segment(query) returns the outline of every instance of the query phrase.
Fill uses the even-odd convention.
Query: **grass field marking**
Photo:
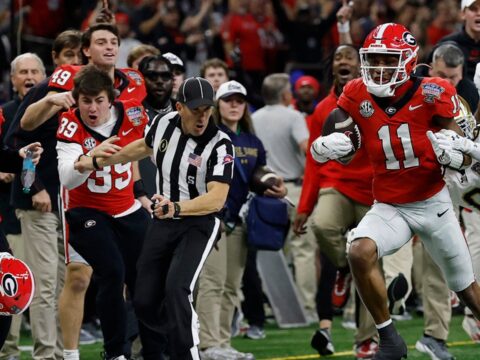
[[[322,357],[316,354],[312,354],[308,355],[303,355],[284,357],[268,358],[262,359],[258,360],[294,360],[317,359]],[[448,347],[459,347],[472,345],[476,344],[474,341],[470,340],[468,341],[461,341],[449,342],[447,343]],[[345,351],[341,352],[337,352],[334,354],[327,357],[330,358],[345,356],[349,356],[354,354],[353,351]],[[413,345],[407,347],[410,350],[415,350],[415,346]]]

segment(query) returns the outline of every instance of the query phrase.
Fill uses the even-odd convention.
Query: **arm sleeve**
[[[437,79],[439,88],[443,87],[445,91],[443,91],[435,102],[435,114],[440,117],[445,118],[453,118],[458,115],[459,109],[459,101],[456,90],[450,83],[445,80],[441,79]]]
[[[214,181],[230,184],[233,176],[234,156],[234,151],[232,143],[229,139],[223,138],[216,144],[208,160],[207,166],[206,183]]]
[[[80,144],[74,143],[69,143],[58,141],[56,146],[58,157],[58,168],[60,183],[70,190],[77,187],[86,181],[92,172],[81,173],[74,169],[74,163],[78,158],[82,154],[84,154],[83,150]]]
[[[293,120],[291,124],[292,135],[297,145],[309,138],[309,134],[305,119],[302,114],[297,111],[294,111],[295,115]]]

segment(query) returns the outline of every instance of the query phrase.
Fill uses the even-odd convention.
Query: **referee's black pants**
[[[192,306],[193,297],[192,293],[201,270],[207,257],[219,236],[220,220],[213,215],[202,216],[177,219],[154,220],[148,229],[141,255],[138,262],[138,278],[134,304],[139,321],[155,331],[166,335],[168,339],[168,350],[171,360],[199,360],[198,346],[199,342],[198,329],[198,318]],[[154,360],[159,358],[160,350],[156,353],[143,351],[144,360]]]
[[[146,230],[150,221],[148,213],[141,208],[126,216],[115,218],[107,214],[94,209],[86,208],[75,208],[67,211],[66,216],[69,227],[69,242],[73,247],[92,267],[94,276],[97,281],[98,289],[96,302],[104,339],[104,347],[108,358],[124,355],[129,358],[130,354],[129,344],[126,337],[127,315],[124,297],[124,284],[126,284],[132,296],[135,288],[136,274],[136,264],[140,255]],[[145,349],[150,347],[158,341],[155,333],[144,326],[139,326],[140,336]]]

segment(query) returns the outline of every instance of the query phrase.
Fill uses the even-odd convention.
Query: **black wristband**
[[[142,179],[140,179],[134,182],[133,190],[135,198],[140,198],[138,197],[146,196],[147,194],[144,187],[144,183]]]
[[[93,156],[92,158],[92,162],[94,169],[99,170],[100,168],[97,162],[97,160],[96,156]]]
[[[173,218],[177,218],[180,217],[181,208],[179,204],[176,202],[173,203],[174,207],[174,211]]]

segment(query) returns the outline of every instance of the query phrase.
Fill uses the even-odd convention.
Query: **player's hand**
[[[41,191],[32,196],[32,205],[34,209],[43,212],[51,212],[52,210],[52,205],[50,197],[47,191],[45,190],[41,190]]]
[[[308,219],[308,215],[305,213],[297,213],[294,219],[293,224],[293,231],[295,235],[299,236],[306,233],[307,231],[306,223]]]
[[[436,156],[438,162],[442,165],[458,170],[464,168],[464,156],[462,152],[453,148],[452,143],[453,142],[452,137],[454,135],[446,135],[439,132],[434,134],[432,131],[427,131],[427,136],[431,143]],[[458,136],[456,132],[454,136]]]
[[[110,137],[94,148],[90,153],[91,157],[95,156],[98,158],[107,158],[114,154],[122,149],[122,147],[118,145],[115,144],[115,142],[119,141],[120,139],[121,138],[115,135],[111,137]]]
[[[80,156],[78,160],[74,162],[74,169],[81,173],[83,173],[87,171],[91,171],[95,170],[93,163],[92,157],[88,156],[84,155],[86,156]]]
[[[70,90],[69,92],[65,92],[53,94],[47,97],[47,100],[49,104],[58,106],[62,108],[67,110],[75,104],[75,101]]]
[[[40,142],[36,142],[28,145],[24,147],[19,150],[19,156],[25,159],[26,155],[26,153],[29,149],[33,154],[32,160],[35,166],[36,165],[37,165],[43,152],[43,149]]]
[[[353,12],[353,1],[342,0],[342,7],[336,12],[337,21],[341,23],[349,22],[352,16]]]
[[[270,188],[264,191],[264,195],[267,196],[277,198],[282,198],[286,196],[288,192],[287,188],[286,188],[284,183],[283,178],[279,177],[279,184],[277,185],[272,186],[272,188]]]
[[[458,150],[462,152],[470,155],[474,155],[476,153],[480,150],[475,142],[465,137],[459,135],[455,132],[451,130],[443,129],[440,132],[435,134],[438,140],[441,138],[442,143],[438,145],[443,149],[447,150],[447,147],[450,146],[454,149]],[[443,144],[447,142],[447,145]]]
[[[345,156],[351,153],[354,148],[351,139],[343,133],[333,133],[326,136],[321,136],[314,141],[311,146],[311,154],[314,160],[321,163],[325,163],[329,160],[334,160]]]

